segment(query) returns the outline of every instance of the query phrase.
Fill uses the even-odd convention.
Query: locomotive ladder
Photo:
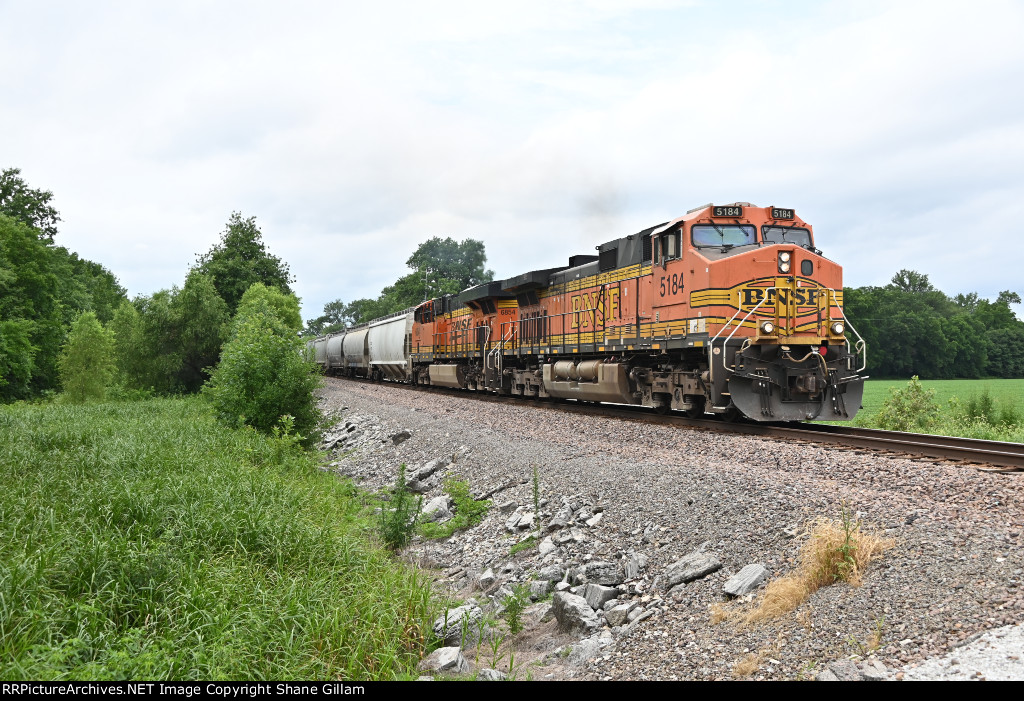
[[[507,322],[501,326],[509,326],[507,335],[499,335],[499,341],[491,351],[489,351],[485,362],[486,369],[496,371],[496,375],[499,381],[499,388],[501,375],[503,371],[503,351],[506,342],[512,340],[515,328],[513,323]]]

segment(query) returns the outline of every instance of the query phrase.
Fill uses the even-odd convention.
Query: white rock
[[[768,578],[768,571],[761,563],[747,565],[734,575],[724,584],[723,589],[726,594],[732,596],[742,596],[748,594],[762,584]]]
[[[600,625],[597,615],[584,598],[567,592],[556,592],[553,598],[552,604],[554,608],[555,617],[558,622],[560,630],[564,632],[584,632],[596,629]]]
[[[538,551],[542,558],[553,552],[558,548],[554,543],[551,537],[545,537],[538,546]]]
[[[422,660],[418,666],[418,671],[433,672],[444,672],[452,674],[461,674],[469,671],[469,665],[458,647],[443,647],[436,650]]]

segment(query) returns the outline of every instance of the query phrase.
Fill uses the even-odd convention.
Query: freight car
[[[842,270],[816,248],[812,228],[791,209],[738,203],[700,206],[681,217],[597,246],[597,255],[572,256],[567,266],[541,269],[430,300],[399,314],[313,342],[316,359],[330,372],[514,395],[642,405],[700,416],[710,413],[733,419],[744,417],[758,421],[851,420],[861,405],[867,349],[842,310]],[[330,349],[341,342],[345,348],[343,360]]]

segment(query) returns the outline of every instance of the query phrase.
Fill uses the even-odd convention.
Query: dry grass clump
[[[764,658],[764,652],[752,652],[745,655],[734,663],[732,671],[733,676],[738,678],[750,676],[757,672]]]
[[[770,582],[755,607],[745,611],[728,612],[722,606],[712,607],[712,622],[716,623],[731,618],[744,625],[775,619],[794,610],[820,588],[843,580],[854,586],[860,585],[864,571],[870,563],[895,545],[895,540],[865,530],[860,520],[853,518],[844,503],[840,520],[818,518],[807,527],[807,539],[800,551],[800,564],[795,574]]]

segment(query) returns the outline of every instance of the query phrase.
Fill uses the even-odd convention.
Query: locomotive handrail
[[[503,366],[502,358],[505,347],[505,341],[511,341],[515,333],[515,321],[502,321],[502,330],[498,334],[498,343],[496,343],[494,348],[487,353],[487,359],[493,356],[497,361],[494,365],[486,364],[486,367],[496,369],[501,373]],[[508,337],[506,339],[504,330],[505,326],[509,327]]]
[[[505,343],[513,338],[515,334],[515,322],[502,322],[501,328],[509,327],[508,330],[507,339],[503,331],[499,331],[499,340],[495,347],[491,352],[490,355],[494,356],[495,362],[493,369],[497,370],[499,377],[503,371],[503,354]]]
[[[726,365],[725,351],[728,343],[735,334],[757,309],[767,301],[769,297],[767,293],[744,317],[723,342],[722,350],[723,356],[723,367],[730,372],[735,372]],[[713,355],[714,343],[726,328],[735,321],[736,318],[743,310],[741,306],[734,315],[722,327],[709,342],[708,350],[709,360],[709,378],[712,383],[714,382],[714,368]],[[776,287],[764,288],[765,289],[773,289],[777,291],[781,288]]]
[[[834,304],[839,310],[846,325],[857,337],[857,341],[855,345],[856,353],[862,357],[862,366],[855,371],[858,373],[862,372],[866,367],[867,362],[866,357],[866,342],[848,319],[842,306],[838,302],[837,292],[831,288],[825,288],[831,293]],[[849,352],[849,338],[845,341]],[[830,311],[833,305],[829,305]]]

